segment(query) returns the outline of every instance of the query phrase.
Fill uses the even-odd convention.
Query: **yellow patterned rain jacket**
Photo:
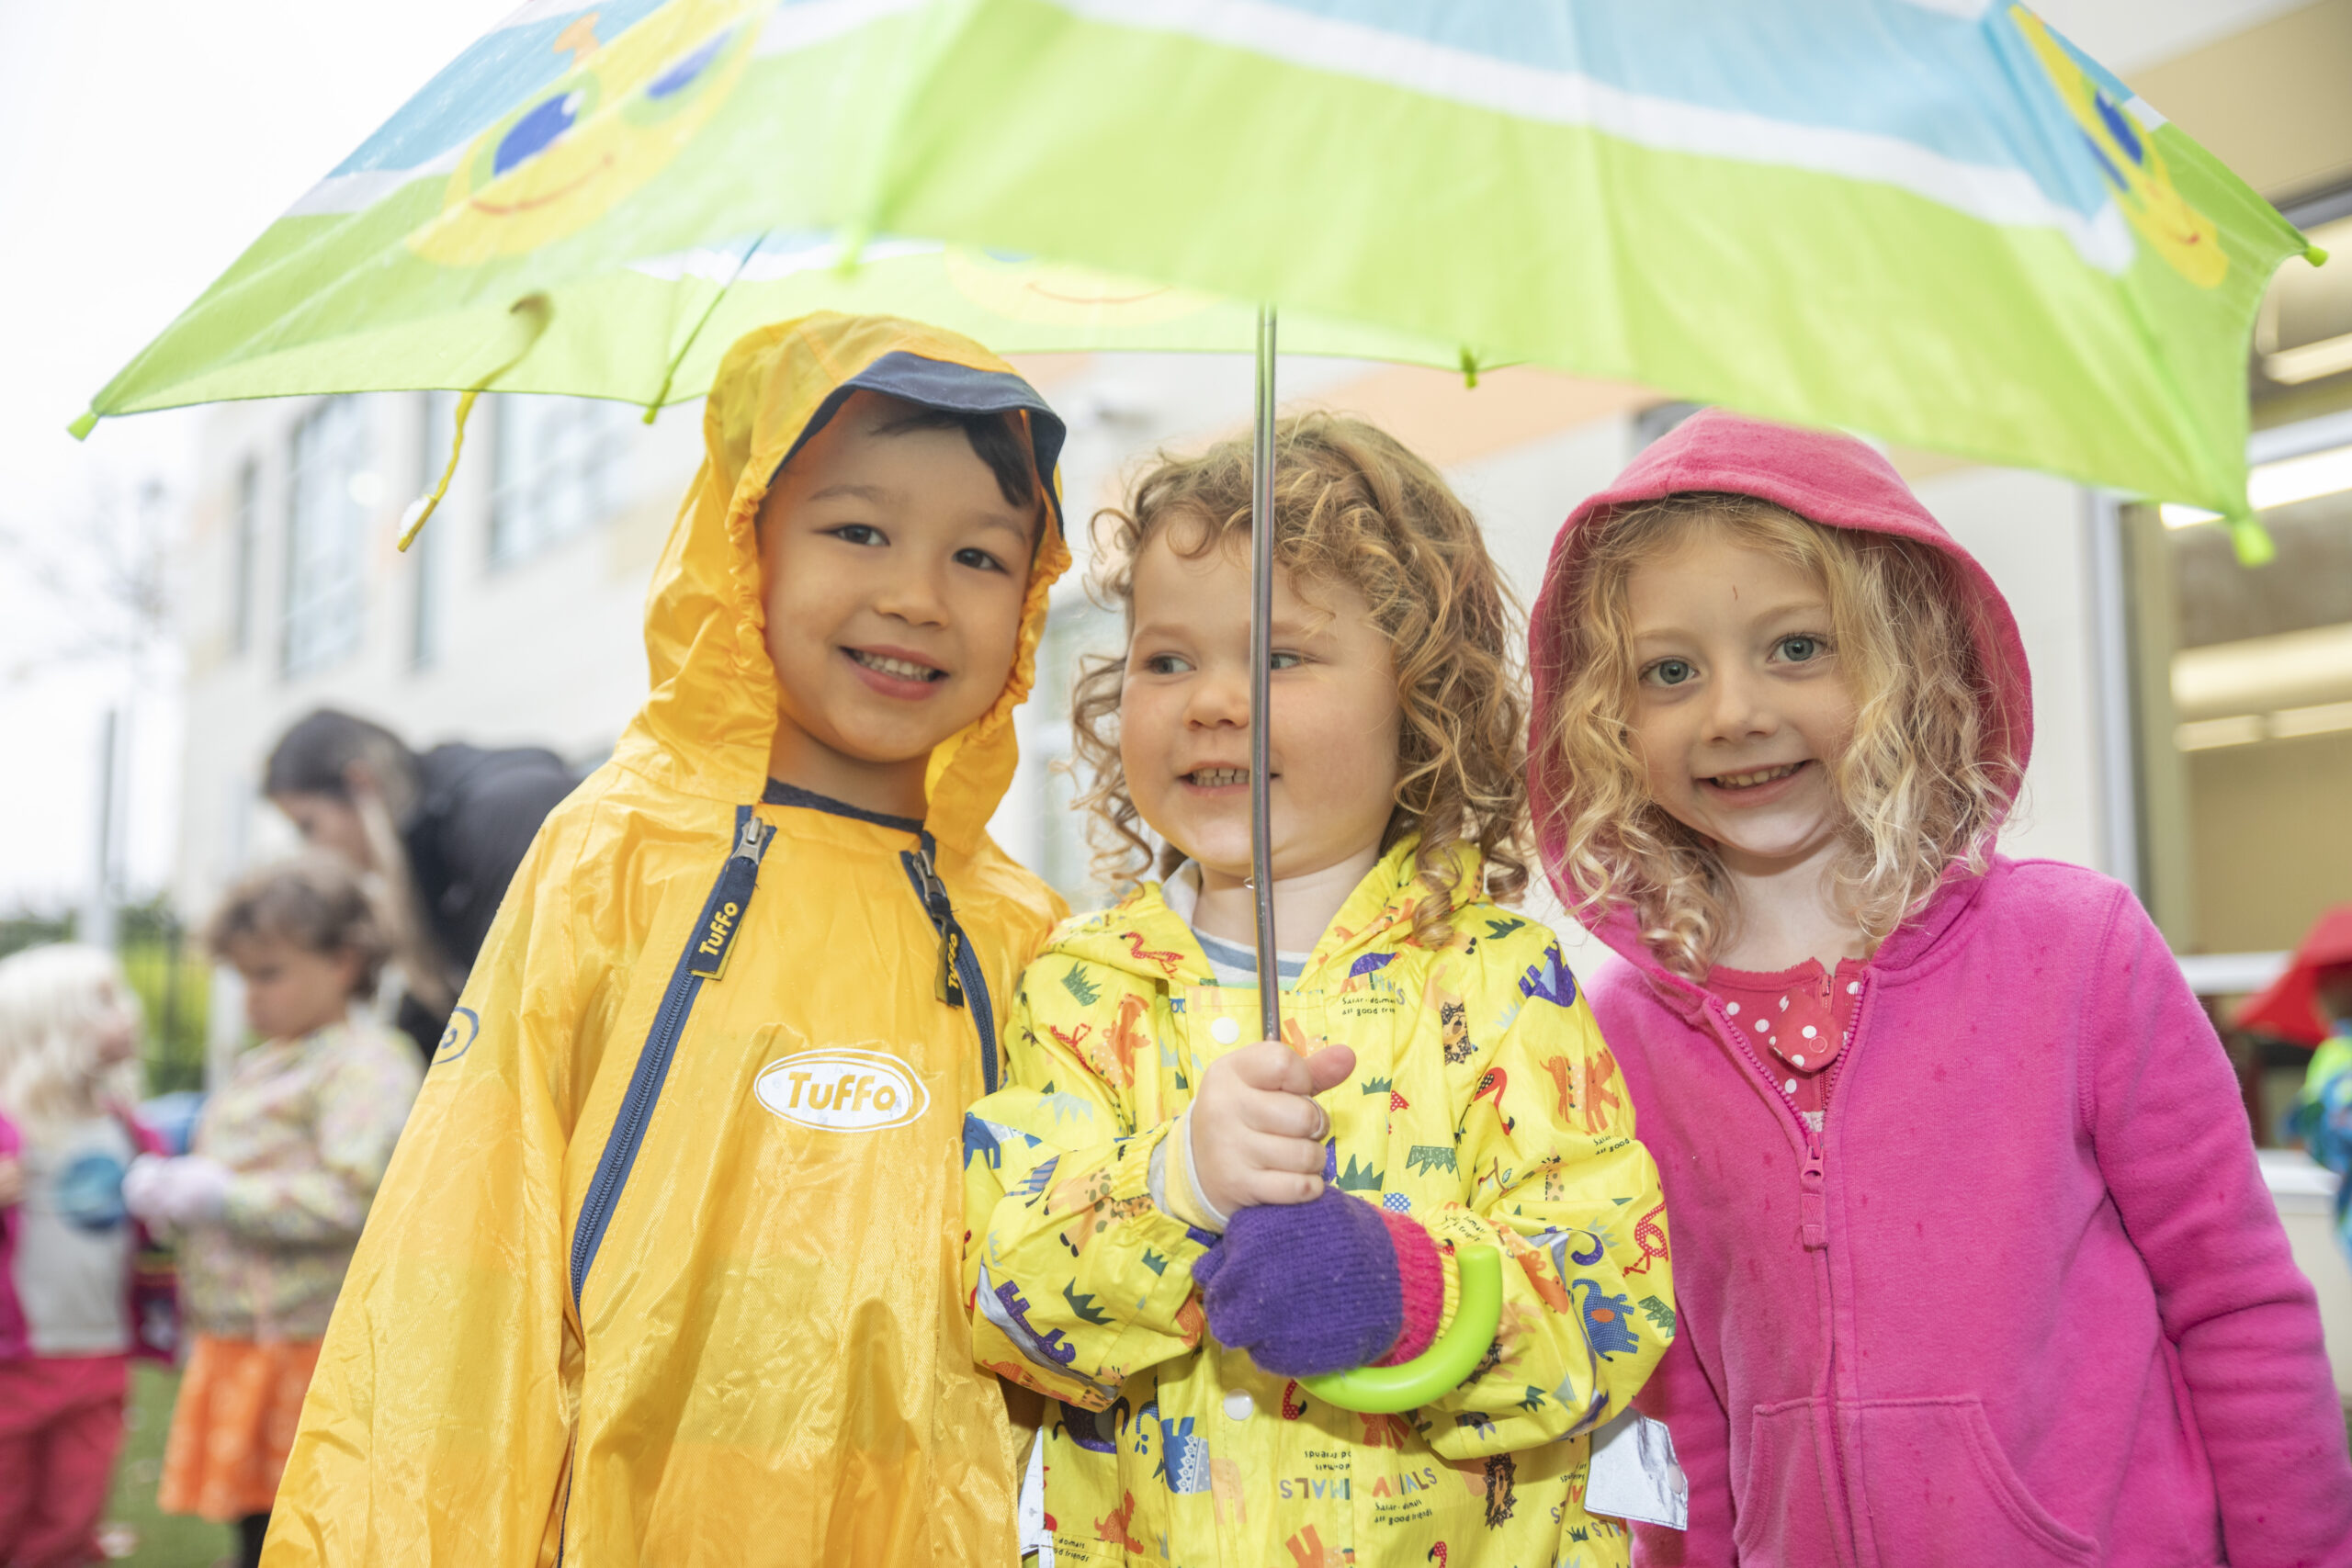
[[[268,1540],[268,1568],[528,1568],[559,1561],[586,1568],[855,1568],[1012,1563],[1020,1444],[997,1380],[975,1365],[961,1292],[960,1115],[992,1079],[1003,1010],[1058,901],[994,847],[984,829],[1016,765],[1012,711],[1027,693],[1049,585],[1069,558],[1050,528],[1033,566],[1016,668],[991,711],[933,750],[924,831],[763,795],[778,695],[765,648],[754,517],[770,479],[814,416],[856,385],[1003,400],[1035,395],[975,344],[900,321],[818,317],[755,332],[729,350],[705,410],[707,458],[653,575],[646,623],[653,692],[610,760],[548,818],[508,893],[391,1163],[326,1338]],[[956,1002],[943,1000],[938,954],[952,930]]]
[[[1663,1199],[1612,1060],[1547,930],[1483,901],[1455,913],[1452,944],[1433,950],[1412,942],[1411,839],[1390,852],[1349,897],[1283,1000],[1284,1034],[1296,1050],[1344,1043],[1358,1054],[1353,1077],[1320,1098],[1331,1116],[1340,1186],[1425,1224],[1441,1241],[1487,1241],[1504,1251],[1505,1311],[1498,1343],[1468,1383],[1409,1416],[1363,1416],[1330,1406],[1207,1339],[1190,1269],[1213,1239],[1154,1206],[1150,1158],[1212,1061],[1258,1036],[1256,990],[1220,987],[1190,930],[1149,884],[1114,908],[1067,922],[1023,976],[1009,1028],[1009,1084],[972,1110],[965,1132],[976,1343],[981,1359],[1007,1378],[1058,1399],[1046,1433],[1046,1499],[1060,1568],[1140,1562],[1193,1568],[1329,1568],[1332,1565],[1622,1563],[1628,1546],[1620,1527],[1583,1512],[1589,1427],[1625,1408],[1669,1342],[1674,1318]],[[1463,852],[1464,886],[1476,886],[1476,858]]]

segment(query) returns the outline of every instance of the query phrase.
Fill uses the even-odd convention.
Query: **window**
[[[368,435],[364,405],[356,397],[341,396],[323,400],[293,427],[288,491],[282,670],[289,679],[329,668],[356,652],[361,642],[367,525],[375,502],[380,500],[380,479],[367,470]]]
[[[493,567],[517,562],[603,520],[617,502],[628,423],[635,416],[632,407],[605,400],[509,395],[498,400],[490,556]]]
[[[1034,745],[1046,765],[1037,870],[1042,877],[1080,908],[1109,902],[1108,889],[1093,884],[1086,816],[1075,804],[1088,783],[1076,777],[1070,768],[1074,747],[1070,720],[1072,686],[1079,674],[1094,657],[1120,651],[1125,629],[1121,615],[1082,599],[1055,606],[1039,647],[1032,705],[1037,711]]]
[[[439,539],[447,524],[426,523],[408,549],[412,584],[409,660],[412,670],[430,669],[437,657],[442,593]],[[455,411],[458,393],[435,389],[422,396],[417,496],[428,494],[447,466],[454,435]]]
[[[2177,948],[2236,953],[2289,948],[2324,908],[2346,897],[2345,867],[2352,864],[2352,821],[2344,811],[2345,780],[2352,775],[2352,412],[2263,430],[2255,436],[2252,491],[2278,558],[2256,569],[2239,564],[2223,529],[2175,508],[2133,508],[2132,542],[2137,569],[2146,865],[2152,876],[2152,908]]]
[[[240,468],[237,479],[231,568],[231,653],[241,656],[250,650],[254,618],[254,578],[257,565],[259,526],[259,459],[249,457]]]

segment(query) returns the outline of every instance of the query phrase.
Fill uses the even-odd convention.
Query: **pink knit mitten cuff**
[[[1424,1353],[1435,1337],[1444,1308],[1444,1263],[1435,1242],[1422,1226],[1408,1216],[1379,1211],[1396,1252],[1402,1299],[1404,1326],[1395,1346],[1374,1365],[1396,1365]]]

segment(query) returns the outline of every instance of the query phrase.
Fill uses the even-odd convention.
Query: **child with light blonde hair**
[[[167,1359],[174,1336],[168,1276],[141,1266],[147,1240],[124,1206],[123,1181],[133,1159],[161,1144],[132,1114],[140,1086],[138,1003],[113,955],[95,947],[60,942],[0,959],[0,1564],[74,1564],[97,1559],[96,1537],[122,1432],[128,1361],[135,1354]]]
[[[1598,977],[1592,1005],[1619,1056],[1672,1206],[1682,1330],[1639,1405],[1668,1424],[1689,1489],[1689,1532],[1638,1527],[1637,1563],[2352,1563],[2352,1478],[2314,1307],[2257,1170],[2232,1068],[2171,953],[2128,888],[2075,865],[2002,857],[1995,840],[2022,785],[2034,727],[2030,678],[2018,626],[1998,590],[1876,454],[1858,441],[1702,411],[1573,513],[1560,534],[1532,624],[1532,799],[1543,861],[1562,900],[1629,962]]]
[[[1609,1055],[1549,931],[1502,907],[1524,887],[1523,706],[1512,659],[1516,615],[1472,515],[1425,461],[1362,421],[1307,414],[1278,425],[1269,782],[1278,976],[1258,974],[1250,874],[1250,450],[1245,440],[1157,463],[1113,520],[1105,589],[1126,614],[1126,649],[1080,682],[1074,719],[1125,899],[1061,927],[1024,976],[1007,1033],[1010,1086],[978,1102],[965,1124],[977,1354],[1002,1376],[1054,1398],[1038,1460],[1057,1562],[1068,1568],[1150,1557],[1208,1565],[1623,1562],[1623,1531],[1586,1510],[1589,1431],[1624,1409],[1674,1332],[1663,1206]],[[1327,1401],[1304,1377],[1417,1358],[1455,1316],[1464,1244],[1503,1255],[1501,1324],[1468,1376],[1407,1414],[1365,1416]],[[1283,1039],[1260,1040],[1260,984],[1282,988]]]

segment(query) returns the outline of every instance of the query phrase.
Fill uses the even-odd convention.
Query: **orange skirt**
[[[322,1347],[320,1340],[266,1343],[199,1335],[195,1337],[181,1386],[166,1446],[158,1500],[162,1510],[225,1523],[270,1510],[299,1424],[301,1405]]]

